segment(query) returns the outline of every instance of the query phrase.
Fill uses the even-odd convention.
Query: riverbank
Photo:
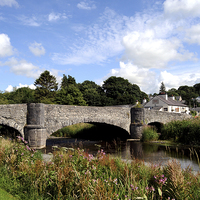
[[[135,159],[128,163],[119,158],[113,158],[108,155],[102,150],[98,151],[95,156],[81,149],[63,148],[53,152],[53,156],[51,161],[43,162],[40,152],[30,149],[21,137],[17,143],[2,139],[0,139],[0,186],[12,194],[19,196],[22,200],[43,199],[101,199],[124,200],[140,198],[147,199],[171,199],[198,199],[200,195],[200,173],[194,175],[189,167],[182,171],[180,164],[173,160],[169,162],[163,168],[159,165],[152,165],[146,166],[144,162]]]

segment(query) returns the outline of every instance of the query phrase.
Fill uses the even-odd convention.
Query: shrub
[[[159,137],[159,136],[155,128],[151,126],[146,126],[143,128],[141,141],[145,142],[152,141],[156,141]]]

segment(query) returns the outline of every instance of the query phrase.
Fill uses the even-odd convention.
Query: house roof
[[[173,100],[172,99],[168,97],[168,100],[167,100],[161,96],[156,96],[156,97],[168,105],[175,106],[187,107],[188,106],[184,104],[179,101]]]

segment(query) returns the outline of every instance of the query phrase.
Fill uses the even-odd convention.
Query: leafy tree
[[[61,88],[64,88],[70,85],[71,84],[76,86],[76,82],[75,78],[69,75],[68,74],[68,78],[64,73],[63,76],[61,84]]]
[[[200,83],[198,83],[193,86],[195,88],[195,92],[200,96]]]
[[[54,102],[55,92],[58,88],[58,83],[56,81],[56,77],[52,75],[50,75],[50,72],[46,70],[46,71],[43,72],[38,79],[37,78],[34,84],[36,86],[35,95],[36,102],[47,103],[52,103]]]
[[[178,88],[178,92],[181,96],[183,100],[185,100],[187,105],[191,106],[191,102],[194,101],[191,99],[194,99],[199,96],[198,95],[198,94],[194,92],[196,92],[194,87],[188,86],[184,85],[186,86],[181,86]]]
[[[142,93],[141,92],[139,87],[135,84],[132,85],[128,80],[120,77],[118,77],[112,76],[106,80],[102,86],[103,89],[107,97],[107,105],[118,105],[135,104],[136,100],[138,100],[142,101],[143,97],[144,94]],[[147,98],[147,95],[146,96]]]
[[[172,88],[167,91],[168,96],[179,96],[178,90],[174,89],[176,88]]]
[[[15,89],[7,95],[9,96],[7,97],[10,103],[20,104],[23,103],[28,103],[35,102],[34,93],[35,95],[35,90],[31,89],[28,87],[21,87],[23,88]]]
[[[96,82],[86,80],[86,81],[82,82],[84,83],[78,84],[78,86],[83,95],[84,99],[86,102],[88,106],[100,106],[104,105],[105,98],[106,98],[105,94],[100,86],[95,83]]]
[[[56,99],[56,103],[64,105],[76,105],[85,106],[87,105],[84,99],[82,94],[79,89],[79,88],[73,85],[70,85],[64,88],[62,88],[58,91],[57,92]]]
[[[164,83],[162,81],[161,84],[159,91],[159,94],[165,94],[166,93],[166,89]]]

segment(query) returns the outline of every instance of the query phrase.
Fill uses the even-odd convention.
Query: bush
[[[154,141],[158,140],[159,136],[155,128],[151,126],[146,126],[143,128],[141,141],[146,142],[150,141]]]
[[[161,134],[161,139],[163,139],[170,140],[171,139],[176,142],[180,142],[180,143],[193,145],[196,144],[200,144],[200,122],[199,118],[193,118],[193,119],[178,121],[173,121],[166,124],[162,127]]]

